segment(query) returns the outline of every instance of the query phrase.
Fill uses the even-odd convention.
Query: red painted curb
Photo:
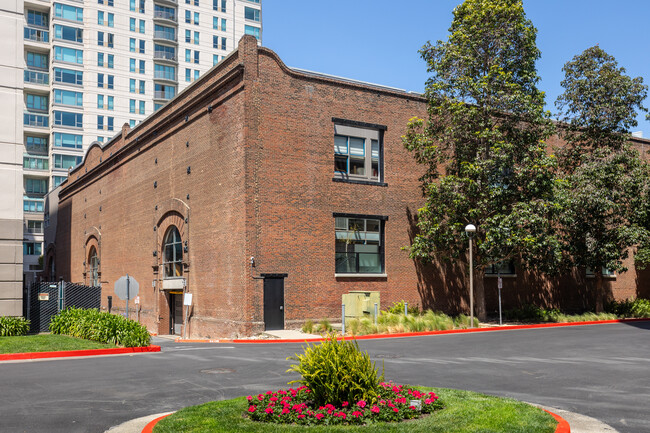
[[[570,427],[568,422],[563,418],[558,415],[547,410],[542,409],[554,417],[555,420],[559,422],[554,433],[570,433]],[[159,417],[151,421],[146,425],[142,431],[142,433],[152,433],[155,425],[160,421],[171,414],[167,414]]]
[[[167,414],[159,417],[151,421],[146,425],[142,431],[142,433],[152,433],[154,427],[158,422],[171,414]]]
[[[23,360],[49,358],[70,357],[101,355],[124,354],[131,353],[154,352],[160,352],[161,350],[160,346],[153,345],[146,347],[132,347],[122,348],[100,349],[73,350],[67,351],[43,352],[14,353],[12,354],[0,354],[0,361],[13,360]]]
[[[551,415],[558,421],[558,425],[556,428],[555,433],[570,433],[570,427],[568,422],[563,418],[556,414],[549,411],[545,409],[542,409]]]
[[[592,325],[618,323],[633,322],[650,321],[650,319],[615,319],[611,320],[580,322],[556,323],[550,323],[526,325],[520,325],[452,330],[432,331],[406,333],[384,334],[377,334],[358,336],[348,336],[344,338],[360,340],[373,339],[398,338],[437,335],[481,332],[504,331],[528,329],[560,327]],[[283,339],[261,340],[237,339],[188,339],[186,340],[178,338],[174,342],[189,343],[235,343],[258,344],[281,343],[304,343],[319,342],[324,340],[324,338],[299,339]],[[338,337],[339,340],[344,337]]]

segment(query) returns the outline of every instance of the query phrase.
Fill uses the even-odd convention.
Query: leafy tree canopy
[[[618,65],[616,59],[598,46],[593,46],[576,56],[563,67],[565,79],[560,83],[565,90],[558,98],[556,105],[560,110],[560,118],[568,125],[564,137],[573,147],[578,147],[585,152],[589,153],[597,149],[616,150],[628,141],[630,129],[638,125],[636,118],[638,111],[647,112],[643,102],[647,96],[647,88],[641,77],[632,78],[626,75],[626,70]]]
[[[648,167],[630,143],[630,128],[636,126],[637,110],[647,112],[643,102],[647,95],[647,88],[640,77],[632,78],[626,75],[614,58],[596,45],[576,56],[564,66],[565,78],[561,83],[565,90],[555,103],[565,124],[559,129],[567,144],[559,152],[562,170],[560,181],[556,182],[558,203],[561,208],[559,224],[567,262],[574,266],[590,268],[597,277],[597,310],[602,309],[602,268],[614,271],[625,271],[623,261],[627,258],[632,247],[639,247],[638,261],[641,265],[649,259],[650,236]]]
[[[561,256],[558,242],[552,231],[554,176],[557,158],[547,154],[544,140],[554,131],[548,113],[544,111],[544,94],[536,87],[539,80],[534,64],[541,54],[536,46],[536,29],[526,17],[521,0],[467,0],[454,10],[454,16],[447,40],[425,45],[420,52],[432,75],[425,86],[430,109],[428,122],[415,118],[409,122],[404,144],[426,168],[422,181],[427,203],[418,213],[419,232],[411,247],[411,255],[424,260],[447,259],[465,255],[467,248],[464,226],[470,222],[476,225],[477,310],[479,318],[484,318],[483,271],[485,265],[511,259],[525,266],[534,265],[549,270],[557,269]]]

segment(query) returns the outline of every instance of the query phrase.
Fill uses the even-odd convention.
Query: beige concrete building
[[[14,249],[2,249],[0,260],[1,284],[23,280],[25,286],[39,277],[46,248],[43,235],[50,222],[46,216],[45,195],[60,184],[80,161],[91,143],[107,141],[120,131],[125,122],[133,127],[159,108],[234,50],[239,39],[245,34],[253,34],[261,44],[262,31],[261,0],[5,0],[0,11],[5,47],[0,54],[2,104],[0,108],[2,153],[2,184],[10,187],[3,188],[1,198],[2,242],[8,242]],[[2,287],[0,299],[22,299],[19,283],[16,293]],[[16,245],[23,253],[13,254]]]
[[[0,54],[0,182],[2,188],[2,196],[0,200],[0,315],[22,315],[22,263],[23,215],[21,199],[23,188],[22,156],[24,151],[23,142],[23,121],[22,117],[23,95],[23,45],[22,41],[24,16],[23,0],[4,0],[0,9],[0,39],[4,42]],[[16,41],[9,44],[5,41]]]

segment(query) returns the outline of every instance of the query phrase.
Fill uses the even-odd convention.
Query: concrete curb
[[[413,337],[422,336],[469,333],[501,331],[507,331],[529,329],[561,327],[595,325],[617,323],[639,322],[650,321],[650,319],[616,319],[611,320],[580,322],[556,323],[546,323],[542,324],[502,326],[481,328],[419,332],[387,334],[377,334],[358,336],[338,337],[338,339],[346,338],[360,340]],[[325,339],[321,338],[287,339],[256,340],[240,339],[184,339],[178,338],[173,341],[183,343],[216,343],[259,344],[288,343],[302,343],[319,342]]]
[[[150,352],[160,352],[161,350],[160,346],[153,345],[145,347],[132,347],[122,348],[100,349],[73,350],[67,351],[43,352],[14,353],[10,354],[0,354],[0,361],[21,360],[28,360],[50,358],[79,357],[85,356],[108,355],[139,353]]]
[[[167,414],[162,416],[158,417],[151,421],[146,425],[142,431],[142,433],[152,433],[153,431],[154,426],[160,421],[171,414]]]
[[[544,410],[548,412],[555,417],[558,416],[568,423],[566,427],[570,424],[570,429],[564,431],[567,433],[618,433],[618,431],[612,427],[594,418],[577,413],[555,408],[532,403],[528,403],[534,406]],[[560,433],[560,430],[556,430],[556,433]],[[558,424],[558,429],[561,427]]]
[[[111,427],[103,433],[140,433],[148,425],[154,420],[158,420],[175,412],[161,412],[163,413],[154,414],[130,420],[118,425]]]
[[[558,424],[556,428],[555,433],[571,433],[571,430],[568,422],[563,418],[556,414],[545,409],[543,409],[543,410],[551,415],[557,422],[558,420]]]

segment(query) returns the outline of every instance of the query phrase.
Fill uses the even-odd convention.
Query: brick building
[[[258,46],[254,37],[245,36],[238,49],[157,112],[132,129],[125,125],[120,134],[105,144],[92,144],[81,164],[71,172],[60,193],[56,244],[47,254],[56,253],[56,272],[66,280],[104,285],[102,306],[112,294],[114,308],[124,311],[124,303],[113,295],[115,280],[128,273],[140,283],[140,319],[153,333],[180,333],[183,313],[188,312],[187,337],[220,337],[251,334],[267,328],[291,327],[308,319],[335,318],[340,315],[341,295],[352,290],[380,291],[382,306],[401,300],[453,313],[468,309],[464,267],[423,266],[410,259],[403,247],[409,245],[416,210],[424,203],[418,179],[421,171],[400,141],[409,117],[426,117],[426,100],[420,95],[384,87],[290,69],[271,50]],[[580,306],[591,302],[584,293],[566,288],[576,286],[574,278],[550,282],[528,274],[504,282],[504,304],[513,306],[525,302]],[[616,297],[636,296],[639,275],[632,271],[608,285]],[[488,311],[496,309],[496,287],[493,280],[486,284]],[[192,293],[192,307],[183,311],[182,293]],[[583,288],[589,285],[588,279],[576,276]]]

